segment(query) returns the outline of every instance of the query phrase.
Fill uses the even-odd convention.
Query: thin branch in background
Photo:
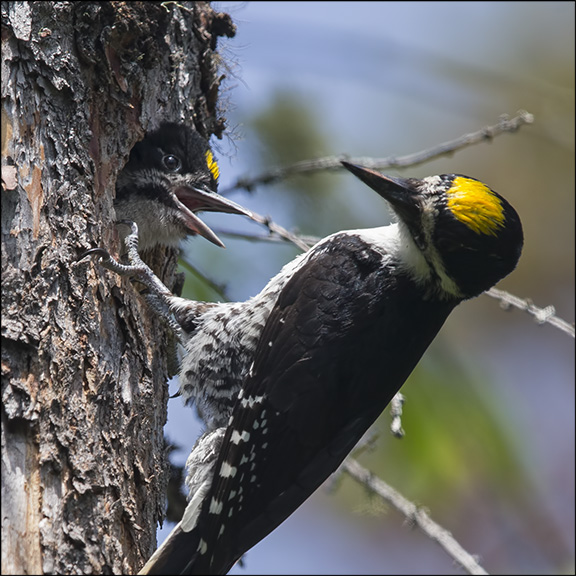
[[[348,457],[341,466],[341,470],[346,472],[355,480],[398,510],[414,525],[418,527],[429,537],[437,542],[448,554],[457,563],[469,574],[480,575],[488,574],[478,563],[475,558],[462,547],[454,538],[452,534],[433,521],[427,513],[420,507],[411,502],[390,486],[361,465],[354,458]]]
[[[512,133],[517,131],[521,126],[533,123],[534,115],[521,110],[512,118],[502,114],[497,124],[487,126],[477,131],[467,134],[416,153],[400,156],[394,156],[378,159],[366,157],[351,158],[347,155],[333,156],[310,160],[301,161],[285,167],[276,168],[265,172],[253,178],[249,177],[240,177],[231,187],[221,192],[225,194],[240,189],[251,191],[259,185],[273,183],[293,175],[321,171],[342,169],[341,160],[380,170],[392,168],[399,168],[417,165],[445,155],[451,155],[457,151],[484,141],[490,141],[495,137],[505,133]]]
[[[286,243],[287,242],[293,243],[292,236],[296,236],[302,244],[302,246],[298,246],[303,250],[305,245],[311,247],[321,239],[314,236],[291,233],[289,233],[289,237],[273,232],[269,230],[269,234],[256,234],[244,232],[240,232],[227,229],[217,228],[212,228],[219,238],[221,236],[231,239],[244,240],[250,242],[252,242]]]
[[[502,290],[491,288],[484,293],[489,296],[499,300],[503,309],[508,309],[514,307],[527,312],[534,317],[537,323],[542,324],[546,323],[550,324],[571,336],[575,338],[575,329],[574,325],[556,316],[554,306],[548,306],[544,308],[540,308],[534,305],[531,300],[520,298]]]
[[[252,211],[251,219],[267,228],[271,234],[275,234],[284,239],[293,243],[302,250],[305,251],[309,249],[310,245],[303,241],[298,235],[291,232],[272,221],[270,217],[260,215]]]
[[[522,125],[531,124],[534,120],[533,115],[525,111],[519,111],[517,115],[510,119],[507,115],[501,115],[498,124],[487,126],[479,130],[413,154],[377,159],[370,157],[351,158],[347,155],[334,156],[298,162],[289,166],[273,169],[253,178],[241,177],[232,186],[220,192],[224,195],[234,190],[243,189],[250,191],[259,185],[272,183],[286,178],[292,175],[328,170],[342,170],[341,159],[371,168],[378,169],[397,168],[417,165],[445,155],[450,155],[457,151],[484,141],[489,141],[502,134],[516,132]],[[293,243],[304,251],[310,248],[317,240],[306,239],[278,225],[269,216],[265,216],[252,212],[252,220],[266,227],[271,235],[275,235]]]

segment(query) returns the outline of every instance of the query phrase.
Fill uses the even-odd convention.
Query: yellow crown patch
[[[481,234],[496,236],[498,229],[504,225],[505,221],[504,210],[500,199],[485,185],[479,181],[464,177],[455,177],[451,186],[447,193],[448,199],[447,204],[449,209],[456,218],[476,233]]]
[[[215,180],[218,180],[219,176],[219,167],[210,150],[208,150],[205,155],[207,166]]]

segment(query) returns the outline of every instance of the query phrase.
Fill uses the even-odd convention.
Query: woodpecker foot
[[[138,252],[138,226],[134,221],[120,221],[130,226],[132,232],[124,238],[129,264],[120,263],[103,248],[96,248],[90,249],[82,254],[79,261],[88,256],[98,258],[101,266],[122,276],[131,276],[143,284],[148,288],[149,293],[144,295],[147,300],[157,314],[165,319],[180,339],[183,331],[171,312],[171,303],[172,293],[155,274],[149,266],[142,261]]]
[[[100,265],[122,276],[134,276],[139,275],[139,270],[136,270],[137,266],[123,264],[119,262],[109,254],[109,252],[102,248],[93,248],[83,252],[77,261],[80,261],[87,257],[95,257],[100,259]]]
[[[138,252],[138,227],[135,222],[122,220],[121,223],[129,225],[131,229],[131,233],[124,238],[124,243],[127,249],[127,255],[129,264],[123,264],[119,262],[114,258],[103,248],[93,248],[81,254],[79,261],[88,256],[94,257],[98,257],[102,266],[122,276],[130,276],[135,278],[147,287],[151,292],[159,297],[171,297],[172,293],[170,291],[153,272],[148,265],[143,262]]]

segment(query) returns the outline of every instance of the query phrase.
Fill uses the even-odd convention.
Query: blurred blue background
[[[574,321],[574,3],[564,2],[221,2],[213,6],[230,14],[238,28],[236,38],[218,41],[225,81],[220,100],[229,130],[222,140],[212,140],[221,168],[220,190],[227,191],[239,176],[255,176],[266,168],[330,154],[381,157],[413,153],[497,122],[499,115],[525,109],[535,114],[535,124],[426,164],[388,173],[419,177],[453,171],[476,177],[505,196],[521,215],[526,240],[520,266],[498,286],[541,306],[554,305],[559,316]],[[391,438],[387,413],[378,421],[379,440],[373,451],[360,457],[361,462],[427,510],[493,573],[574,573],[574,341],[549,325],[538,326],[525,312],[503,311],[495,300],[482,296],[457,308],[403,389],[406,398],[403,441]],[[245,556],[245,567],[234,567],[232,574],[293,574],[462,573],[439,547],[345,477],[329,490],[324,486],[286,522]],[[351,175],[337,172],[296,178],[248,192],[234,191],[229,196],[289,229],[320,237],[341,229],[387,224],[389,216],[385,203]],[[185,243],[184,259],[222,285],[227,298],[243,301],[256,293],[299,251],[291,245],[226,237],[226,229],[263,236],[265,231],[234,216],[207,215],[205,219],[226,241],[226,252],[198,240]],[[201,429],[194,412],[175,399],[170,401],[166,435],[182,448],[173,459],[182,464]],[[223,296],[189,275],[184,295],[198,299],[221,300]],[[166,524],[158,534],[161,541],[172,527]]]

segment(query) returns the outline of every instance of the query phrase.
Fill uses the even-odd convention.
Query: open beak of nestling
[[[252,218],[252,213],[248,210],[228,199],[214,192],[207,189],[185,186],[180,186],[174,190],[174,193],[178,207],[184,219],[184,223],[191,233],[200,235],[220,247],[224,247],[223,243],[213,231],[201,220],[196,216],[196,212],[206,211],[209,212],[219,212],[244,215]]]

